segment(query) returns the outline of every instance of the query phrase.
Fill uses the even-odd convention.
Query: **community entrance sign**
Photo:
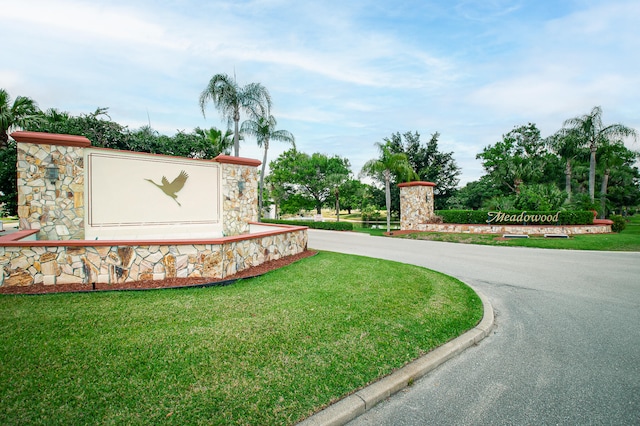
[[[490,211],[488,214],[488,218],[487,223],[524,223],[522,224],[531,223],[539,224],[548,223],[557,223],[559,219],[559,211],[555,214],[540,215],[536,214],[531,215],[524,211],[520,213],[507,213],[499,211]]]

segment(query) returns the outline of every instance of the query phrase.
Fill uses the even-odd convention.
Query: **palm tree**
[[[600,202],[601,204],[600,215],[603,220],[606,215],[607,196],[609,181],[612,169],[618,169],[625,164],[633,164],[640,156],[638,152],[627,149],[622,141],[617,141],[601,145],[599,152],[601,169],[603,173],[600,192]]]
[[[196,128],[195,133],[202,138],[214,148],[215,156],[222,154],[229,155],[234,144],[233,133],[229,128],[224,133],[220,130],[214,127],[207,130]]]
[[[375,144],[380,152],[380,158],[370,160],[364,164],[361,172],[373,178],[377,178],[382,174],[385,184],[385,197],[387,213],[387,232],[390,232],[391,203],[390,184],[392,174],[406,181],[418,178],[418,176],[409,164],[406,154],[402,153],[393,153],[391,149],[391,144],[388,140],[385,144],[378,142]]]
[[[560,156],[565,162],[565,190],[567,194],[567,202],[571,202],[572,191],[571,182],[573,175],[572,161],[582,152],[581,140],[578,133],[575,129],[562,129],[549,139],[549,144],[556,154]]]
[[[583,146],[588,146],[590,151],[589,188],[589,193],[592,203],[595,199],[595,184],[596,162],[596,155],[598,147],[607,143],[614,139],[629,137],[637,138],[637,132],[633,129],[618,123],[606,126],[602,123],[602,108],[596,105],[589,114],[569,119],[564,122],[563,126],[572,128],[579,133]]]
[[[208,101],[212,101],[214,105],[221,113],[223,118],[227,119],[229,123],[234,122],[234,155],[239,157],[239,131],[240,111],[242,110],[254,116],[258,116],[267,114],[271,107],[271,98],[266,88],[258,83],[251,83],[243,87],[238,86],[234,76],[233,79],[225,74],[217,74],[212,77],[207,86],[202,92],[200,96],[200,106],[204,117],[205,115],[205,108]]]
[[[0,88],[0,150],[7,146],[10,130],[14,127],[24,127],[30,124],[41,120],[37,103],[28,97],[18,96],[11,104],[11,98],[6,90]]]
[[[251,135],[256,137],[258,146],[264,149],[263,159],[259,184],[259,192],[258,196],[259,204],[259,218],[262,214],[263,202],[263,190],[265,170],[267,162],[267,155],[270,140],[274,140],[291,143],[295,151],[295,138],[288,130],[276,130],[277,123],[275,118],[269,114],[267,116],[258,116],[248,120],[244,121],[241,127],[241,133]]]

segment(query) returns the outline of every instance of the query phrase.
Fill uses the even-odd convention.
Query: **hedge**
[[[593,223],[594,216],[592,211],[526,211],[524,215],[529,216],[529,221],[505,220],[498,223],[503,224],[523,224],[534,225],[541,224],[564,225],[584,225]],[[442,218],[443,223],[468,224],[486,224],[489,218],[489,211],[483,210],[439,210],[434,213]],[[533,221],[532,218],[536,216],[554,216],[558,215],[558,222],[549,222]],[[499,211],[506,216],[517,218],[523,214],[522,210],[511,210],[507,211]]]
[[[311,221],[289,220],[261,219],[263,223],[281,224],[290,225],[302,226],[306,226],[313,229],[335,230],[342,231],[353,231],[353,224],[349,222],[319,222]]]

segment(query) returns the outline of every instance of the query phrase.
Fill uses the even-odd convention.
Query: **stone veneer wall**
[[[11,135],[17,142],[17,167],[18,213],[21,229],[38,230],[38,239],[67,240],[84,238],[84,176],[83,149],[90,146],[90,141],[83,137],[77,136],[46,134],[31,132],[15,132]],[[45,179],[45,168],[52,164],[57,166],[59,177],[53,184]]]
[[[434,191],[435,183],[427,182],[416,181],[416,182],[403,183],[398,185],[400,189],[400,230],[409,230],[418,229],[416,227],[434,217]]]
[[[262,163],[257,160],[221,155],[213,159],[221,164],[221,188],[223,200],[223,230],[225,237],[205,240],[91,241],[84,240],[84,178],[83,149],[91,146],[85,137],[27,132],[15,132],[11,135],[18,143],[18,176],[20,231],[0,238],[0,286],[113,283],[193,277],[220,279],[265,262],[300,253],[307,249],[307,227],[251,223],[257,220],[257,196],[258,190],[257,167]],[[47,182],[44,177],[46,166],[53,163],[58,167],[59,177],[55,183]]]
[[[0,286],[27,286],[37,284],[51,285],[62,284],[87,284],[90,290],[92,283],[123,283],[144,280],[160,280],[168,278],[202,277],[220,279],[265,262],[300,253],[307,249],[307,236],[306,227],[258,224],[258,232],[240,237],[229,237],[206,241],[128,241],[124,242],[112,241],[53,242],[49,241],[20,241],[2,242],[0,249]]]
[[[563,226],[549,225],[487,225],[465,224],[441,224],[429,223],[434,216],[434,190],[435,184],[430,182],[410,182],[397,185],[400,189],[401,231],[445,232],[460,233],[512,234],[540,235],[549,234],[565,234],[569,235],[599,233],[611,233],[611,224],[577,225],[567,225]]]
[[[225,236],[245,234],[249,231],[249,222],[254,222],[258,220],[258,178],[257,167],[262,163],[258,160],[221,155],[214,160],[221,163],[221,174],[223,205],[222,209],[223,219],[223,232]]]
[[[90,142],[86,137],[35,132],[17,131],[11,135],[17,142],[17,163],[18,211],[21,230],[38,230],[37,239],[42,240],[82,240],[85,236],[84,230],[85,200],[84,188],[85,172],[83,155],[84,149],[92,147]],[[228,236],[239,235],[248,233],[250,222],[258,220],[258,178],[257,167],[262,163],[258,160],[221,155],[212,160],[221,163],[221,192],[219,196],[223,197],[222,215],[223,235]],[[57,165],[59,178],[53,183],[45,180],[45,168],[52,164]]]

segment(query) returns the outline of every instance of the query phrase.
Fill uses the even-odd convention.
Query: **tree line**
[[[637,131],[619,123],[607,125],[602,122],[602,109],[596,106],[589,113],[565,120],[562,128],[550,136],[544,138],[535,124],[517,126],[477,154],[486,173],[479,179],[458,188],[461,171],[454,158],[454,152],[442,152],[438,146],[440,135],[437,131],[423,144],[417,131],[396,132],[376,143],[379,156],[368,161],[358,175],[354,176],[348,159],[321,153],[306,154],[297,150],[293,133],[277,128],[277,122],[271,113],[272,101],[267,89],[257,82],[242,86],[227,74],[215,74],[200,95],[199,104],[203,115],[211,102],[228,124],[227,130],[195,128],[192,132],[179,131],[173,136],[161,135],[149,126],[131,130],[111,120],[107,108],[98,108],[95,112],[75,116],[53,109],[41,112],[34,101],[20,96],[12,102],[5,90],[0,89],[0,171],[2,200],[8,212],[15,212],[15,148],[8,136],[9,130],[18,127],[27,130],[87,136],[94,146],[205,159],[233,152],[238,157],[240,140],[252,137],[264,151],[259,186],[259,211],[263,212],[263,199],[273,200],[279,214],[294,214],[304,211],[320,212],[323,207],[334,208],[339,221],[341,210],[358,210],[365,215],[375,215],[378,210],[387,210],[387,221],[399,212],[399,190],[396,184],[412,180],[434,181],[436,209],[504,209],[549,210],[569,208],[598,210],[602,216],[614,211],[622,212],[640,203],[640,173],[637,166],[638,153],[624,146],[625,138],[637,139]],[[289,142],[293,147],[269,163],[270,173],[265,175],[270,141]],[[371,179],[373,184],[362,183],[365,178]]]
[[[620,123],[605,125],[602,119],[602,108],[594,107],[589,113],[565,120],[561,129],[546,138],[542,137],[536,125],[531,123],[516,127],[502,137],[501,141],[486,147],[476,157],[481,160],[486,173],[477,181],[471,182],[457,192],[447,205],[452,208],[469,208],[551,210],[562,208],[584,210],[597,210],[602,218],[614,212],[623,214],[640,203],[640,173],[637,166],[639,153],[626,147],[624,139],[637,140],[637,131]]]
[[[195,128],[192,132],[179,131],[173,136],[162,135],[147,125],[133,131],[111,120],[107,108],[98,108],[94,112],[74,116],[67,112],[53,108],[42,112],[35,101],[27,97],[19,96],[13,101],[5,89],[0,89],[0,172],[0,201],[6,214],[17,214],[16,161],[15,142],[9,139],[9,133],[14,129],[85,136],[97,147],[134,151],[202,159],[210,159],[222,154],[229,155],[233,147],[235,156],[239,156],[239,141],[247,137],[255,137],[258,146],[264,149],[263,164],[260,182],[259,204],[262,209],[262,195],[263,179],[270,140],[289,142],[295,146],[295,138],[290,132],[277,128],[277,121],[271,113],[272,101],[268,90],[259,83],[251,83],[241,87],[234,78],[224,74],[215,74],[200,95],[199,102],[203,116],[210,101],[234,129],[221,130],[214,127],[207,129]],[[240,126],[241,113],[247,117]]]

